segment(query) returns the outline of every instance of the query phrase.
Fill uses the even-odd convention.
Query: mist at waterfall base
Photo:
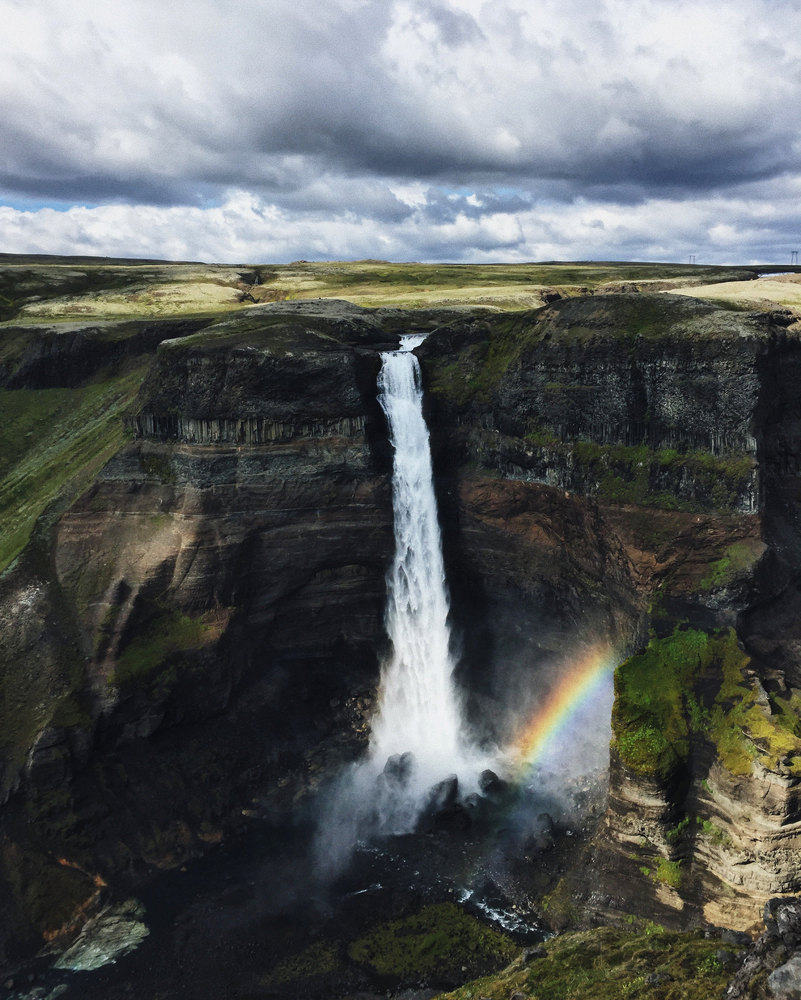
[[[378,388],[394,451],[392,487],[395,553],[387,578],[386,627],[393,651],[382,667],[378,709],[372,721],[368,757],[346,769],[321,797],[316,856],[321,876],[334,876],[347,864],[356,845],[384,837],[449,828],[466,831],[477,818],[495,813],[496,827],[515,837],[525,834],[545,809],[556,821],[575,822],[579,812],[605,795],[612,693],[609,671],[592,669],[592,684],[575,667],[576,656],[536,673],[536,682],[508,718],[503,745],[479,744],[467,725],[462,699],[454,681],[454,656],[448,619],[449,604],[436,502],[428,431],[423,413],[420,367],[412,352],[425,335],[403,336],[399,351],[383,352]],[[533,746],[526,744],[526,734],[544,710],[550,721]],[[558,707],[549,706],[550,690],[556,691]],[[598,653],[591,662],[606,660]]]

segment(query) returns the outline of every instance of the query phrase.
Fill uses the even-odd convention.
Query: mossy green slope
[[[382,925],[350,946],[348,954],[353,961],[370,967],[380,975],[402,979],[412,976],[458,979],[464,966],[470,968],[502,965],[513,957],[517,949],[509,936],[484,925],[453,904],[435,904],[423,908],[417,915]]]
[[[518,993],[529,1000],[618,1000],[643,996],[659,1000],[707,1000],[721,995],[731,975],[715,957],[721,943],[704,939],[701,933],[668,932],[651,923],[638,932],[606,927],[577,933],[567,933],[546,943],[547,958],[536,959],[526,966],[520,959],[499,975],[482,978],[442,996],[437,1000],[506,1000]],[[660,983],[647,982],[647,977],[662,973]]]
[[[518,948],[508,935],[486,925],[452,902],[426,905],[416,913],[377,925],[362,936],[350,941],[323,940],[282,961],[261,980],[263,986],[278,986],[309,979],[320,979],[334,973],[347,977],[355,971],[360,978],[366,973],[386,984],[414,981],[453,982],[503,968],[518,954]]]
[[[798,716],[799,694],[792,691],[773,697],[769,707],[764,702],[765,696],[755,681],[746,680],[743,673],[750,660],[740,648],[734,631],[711,633],[677,627],[670,636],[652,639],[645,650],[622,663],[615,671],[615,702],[613,710],[613,742],[623,763],[632,771],[651,778],[666,779],[688,759],[692,734],[712,741],[720,761],[732,774],[750,774],[755,759],[772,769],[785,765],[792,774],[801,773],[801,723]]]
[[[49,504],[59,496],[74,497],[87,488],[96,473],[124,442],[122,415],[135,396],[144,374],[143,366],[124,375],[81,387],[32,390],[0,390],[0,553],[0,571],[6,568],[28,543],[35,522]]]

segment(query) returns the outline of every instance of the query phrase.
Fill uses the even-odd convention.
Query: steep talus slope
[[[767,895],[798,890],[801,876],[797,862],[799,761],[797,605],[798,601],[797,378],[800,342],[783,315],[734,313],[672,296],[618,295],[570,300],[531,314],[485,318],[439,331],[421,349],[442,462],[449,469],[444,501],[450,524],[451,562],[459,569],[457,598],[473,612],[467,626],[493,663],[495,691],[510,681],[503,664],[524,664],[534,686],[538,671],[560,649],[610,641],[622,656],[649,647],[617,669],[609,813],[586,862],[594,875],[568,877],[550,903],[553,921],[634,911],[684,923],[705,915],[751,924]],[[516,623],[524,613],[533,624],[533,634],[522,636]]]

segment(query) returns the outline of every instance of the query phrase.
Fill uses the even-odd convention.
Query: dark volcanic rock
[[[191,335],[211,323],[208,319],[175,320],[177,319],[140,321],[109,321],[94,323],[60,323],[40,327],[4,328],[4,336],[9,339],[19,336],[27,346],[12,366],[0,367],[0,387],[11,389],[40,389],[75,386],[93,377],[100,371],[145,354],[154,353],[161,341]]]

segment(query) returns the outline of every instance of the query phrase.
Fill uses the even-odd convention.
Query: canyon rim
[[[524,943],[569,956],[571,935],[660,934],[682,948],[713,949],[686,960],[703,988],[724,989],[783,898],[801,894],[801,395],[801,313],[773,296],[796,291],[799,271],[766,280],[769,269],[648,265],[515,265],[486,268],[359,264],[234,267],[12,258],[0,262],[0,517],[0,940],[9,996],[221,996],[352,997],[460,989],[505,967],[508,979],[483,987],[493,998],[536,960],[518,957]],[[384,787],[404,779],[403,747],[387,728],[387,666],[405,641],[386,609],[398,551],[397,443],[377,386],[389,355],[414,364],[431,458],[429,514],[439,529],[443,590],[425,598],[448,668],[425,733],[435,730],[476,767],[439,763],[404,826],[352,835],[353,856],[325,880],[316,876],[314,847],[335,834],[330,804],[343,774],[373,754]],[[402,942],[445,941],[459,960],[409,958]],[[414,552],[427,532],[424,512],[409,505]],[[765,992],[774,969],[763,964],[744,988]],[[726,928],[735,951],[725,960],[711,928]],[[723,283],[747,290],[729,299],[713,293]]]

